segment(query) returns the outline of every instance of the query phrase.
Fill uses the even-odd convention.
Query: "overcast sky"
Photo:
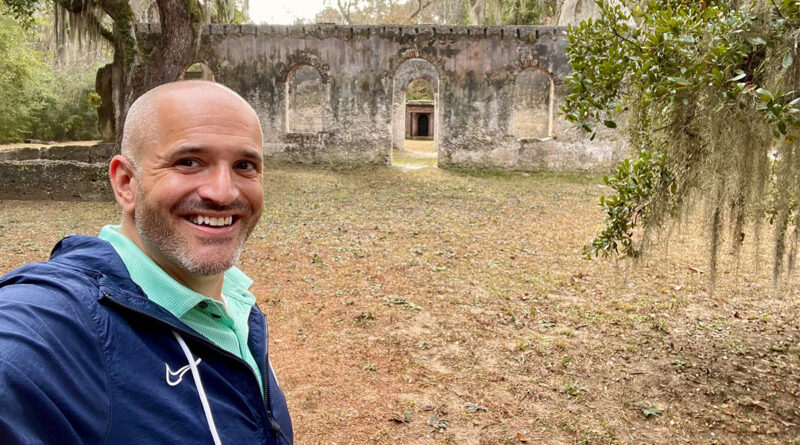
[[[250,0],[250,17],[255,24],[263,23],[276,24],[292,24],[298,18],[302,18],[310,20],[320,11],[325,7],[326,0]]]

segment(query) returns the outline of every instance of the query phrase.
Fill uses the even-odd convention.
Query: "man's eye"
[[[235,168],[236,168],[240,170],[256,170],[256,166],[254,162],[248,161],[240,161],[235,164]]]
[[[178,166],[187,167],[199,167],[200,165],[199,161],[196,159],[190,158],[186,158],[188,159],[182,159],[176,162],[177,167]]]

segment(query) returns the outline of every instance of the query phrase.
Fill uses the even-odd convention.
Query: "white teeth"
[[[206,225],[214,227],[218,227],[231,225],[233,222],[233,217],[231,216],[218,218],[199,215],[192,215],[189,219],[192,223],[200,225]]]

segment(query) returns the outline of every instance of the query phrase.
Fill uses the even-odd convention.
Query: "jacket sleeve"
[[[107,433],[110,416],[110,404],[105,363],[94,325],[86,306],[67,290],[71,284],[43,277],[38,280],[0,286],[0,402],[0,437],[4,444],[57,444],[102,443]]]

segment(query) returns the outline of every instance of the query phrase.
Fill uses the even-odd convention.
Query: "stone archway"
[[[406,133],[406,91],[410,83],[417,79],[426,79],[433,88],[434,101],[433,108],[433,114],[430,119],[429,132],[433,133],[434,148],[438,151],[439,123],[439,74],[435,66],[427,60],[420,58],[411,58],[402,62],[395,71],[393,79],[392,104],[392,149],[403,150]]]

